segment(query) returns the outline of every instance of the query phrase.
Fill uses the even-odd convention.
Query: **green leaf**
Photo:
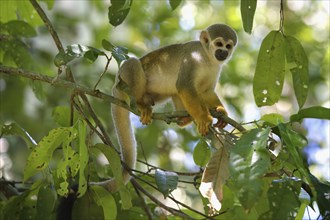
[[[76,58],[76,56],[73,56],[68,54],[64,51],[61,51],[55,56],[54,61],[55,66],[59,67],[63,65],[65,65]]]
[[[37,144],[35,140],[30,136],[28,132],[27,132],[21,127],[16,123],[14,122],[12,123],[7,125],[3,125],[0,132],[2,137],[2,135],[18,135],[22,137],[28,145],[29,149],[33,149]]]
[[[260,216],[260,219],[287,219],[289,220],[294,218],[298,210],[300,205],[299,198],[298,198],[301,186],[301,180],[291,177],[293,178],[286,178],[279,180],[274,180],[271,185],[268,191],[268,198],[270,206],[270,210]]]
[[[104,219],[116,219],[117,215],[117,210],[116,203],[113,197],[110,192],[109,192],[102,187],[100,186],[95,186],[95,185],[90,187],[91,191],[92,191],[92,195],[94,199],[98,206],[102,207],[104,215]]]
[[[119,67],[121,63],[122,62],[128,59],[128,54],[127,56],[128,50],[128,49],[124,47],[118,46],[113,45],[112,43],[104,39],[102,41],[102,46],[105,50],[110,51],[111,51],[112,56],[114,57],[118,64]]]
[[[291,122],[298,122],[305,118],[309,118],[324,119],[330,120],[330,109],[324,107],[318,106],[308,108],[299,110],[299,112],[298,113],[291,116],[290,119]]]
[[[116,46],[112,51],[112,56],[114,57],[118,64],[119,67],[120,65],[123,61],[124,61],[128,59],[128,54],[127,56],[128,51],[127,48],[122,47],[118,46]]]
[[[12,20],[16,20],[17,18],[17,14],[15,13],[17,9],[17,2],[19,1],[5,1],[1,0],[0,3],[0,21],[4,23]]]
[[[196,145],[193,154],[193,158],[196,165],[203,167],[205,167],[209,160],[211,156],[211,150],[209,145],[205,140],[201,139]]]
[[[113,51],[113,50],[115,47],[113,44],[108,41],[104,39],[102,41],[102,46],[105,50],[112,51]]]
[[[80,166],[79,172],[79,176],[78,193],[78,197],[80,197],[85,194],[85,193],[87,189],[87,181],[85,175],[85,169],[87,165],[88,161],[88,151],[87,146],[85,142],[87,140],[86,131],[86,122],[84,121],[79,120],[78,123],[78,128],[79,148],[79,168]]]
[[[17,67],[26,69],[27,70],[35,70],[36,66],[35,63],[32,58],[27,46],[24,42],[17,38],[15,38],[4,42],[5,48],[5,52],[4,59],[7,59],[11,61],[14,61]]]
[[[94,62],[100,54],[101,55],[106,55],[101,51],[95,48],[82,45],[78,44],[71,44],[73,45],[68,45],[65,51],[61,51],[55,56],[54,63],[57,67],[68,64],[70,62],[75,59],[83,57],[89,61],[90,62]]]
[[[1,0],[0,3],[0,21],[4,23],[13,20],[19,19],[29,23],[31,25],[36,26],[34,27],[39,26],[43,23],[40,17],[34,9],[32,5],[29,1],[7,1]]]
[[[18,17],[26,21],[31,25],[35,26],[36,27],[41,26],[43,23],[42,19],[40,17],[32,5],[29,1],[10,1],[12,4],[12,2],[16,2],[17,6],[17,9]]]
[[[74,203],[71,216],[72,216],[72,220],[102,219],[106,219],[103,212],[102,207],[101,207],[96,204],[94,193],[91,188],[90,190],[88,190],[86,194],[80,198],[77,198],[77,199]],[[116,206],[114,207],[109,207],[109,211],[112,212],[116,212]],[[111,218],[114,219],[116,218]]]
[[[168,171],[164,171],[157,169],[155,173],[155,177],[157,186],[159,190],[164,196],[165,199],[171,192],[177,188],[178,180],[178,176],[176,173]]]
[[[101,143],[97,143],[97,144],[92,147],[99,149],[97,150],[99,150],[103,153],[109,162],[112,171],[115,179],[116,179],[118,187],[119,186],[124,185],[123,182],[122,172],[122,168],[120,158],[117,152],[112,148],[111,147]]]
[[[108,14],[109,22],[111,25],[116,26],[120,25],[125,19],[127,16],[130,10],[133,0],[124,0],[120,1],[116,0],[111,0],[111,4],[112,4],[109,8]]]
[[[170,5],[173,11],[179,6],[182,1],[183,0],[169,0]]]
[[[300,150],[303,146],[307,145],[307,141],[306,138],[296,132],[289,127],[289,125],[285,124],[280,124],[278,125],[280,132],[282,141],[285,143],[285,149],[287,149],[289,153],[293,160],[296,167],[303,177],[309,179],[309,172],[307,168],[305,167]]]
[[[22,209],[22,207],[24,203],[24,201],[31,191],[27,190],[26,191],[18,196],[12,196],[2,207],[1,205],[2,212],[1,214],[3,215],[3,219],[20,219],[19,216]]]
[[[285,37],[286,47],[286,54],[287,62],[291,68],[290,67],[290,71],[292,75],[293,83],[295,94],[299,106],[301,109],[306,100],[308,94],[309,82],[308,58],[300,42],[295,38],[291,36],[287,36]]]
[[[330,189],[330,183],[328,182],[323,183],[319,181],[316,177],[311,174],[310,173],[310,178],[314,188],[315,188],[316,194],[316,201],[318,206],[320,210],[321,215],[324,217],[327,215],[329,215],[330,199],[329,195]]]
[[[48,7],[48,10],[52,9],[55,2],[55,0],[39,0],[46,3]]]
[[[253,91],[256,104],[260,107],[261,106],[272,105],[278,101],[281,95],[282,90],[284,81],[285,69],[285,48],[284,39],[281,32],[277,31],[271,31],[262,42],[260,50],[258,56],[255,73],[253,81]]]
[[[48,185],[45,185],[41,186],[38,192],[37,207],[36,205],[37,210],[37,214],[36,219],[40,219],[41,220],[45,219],[46,216],[51,216],[54,210],[56,201],[57,200],[57,196],[56,192],[52,186]]]
[[[240,4],[241,10],[241,14],[244,30],[246,32],[250,34],[251,34],[252,29],[253,25],[253,21],[256,8],[257,4],[257,0],[241,0],[241,6]]]
[[[37,36],[37,34],[34,28],[29,24],[23,21],[19,20],[14,20],[12,21],[7,22],[9,23],[4,24],[4,28],[7,30],[10,35],[26,37],[28,38]]]
[[[75,132],[73,128],[68,127],[68,128],[61,127],[51,130],[48,135],[42,138],[42,139],[30,154],[28,158],[26,166],[24,172],[24,182],[30,177],[43,170],[47,167],[51,159],[53,153],[55,149],[59,147],[63,143],[68,143],[73,140],[75,136]]]
[[[59,195],[64,196],[66,197],[69,192],[68,185],[69,187],[69,182],[66,180],[69,178],[75,177],[78,172],[80,167],[79,160],[79,156],[76,151],[72,149],[72,147],[68,145],[70,144],[64,144],[63,142],[63,149],[62,151],[64,155],[64,158],[57,163],[57,171],[56,169],[57,178],[59,178],[59,187],[57,190]]]
[[[128,190],[125,186],[123,182],[122,171],[122,167],[120,159],[118,153],[112,148],[104,144],[100,143],[97,144],[92,147],[95,148],[102,152],[105,156],[109,162],[112,171],[117,185],[118,187],[122,202],[122,208],[124,209],[128,209],[132,207],[131,198],[130,194]]]
[[[230,157],[230,170],[236,184],[234,190],[243,207],[247,210],[250,210],[262,195],[262,185],[263,183],[261,178],[265,175],[268,170],[270,166],[270,156],[267,149],[267,144],[268,136],[270,132],[270,128],[262,130],[263,129],[254,129],[247,133],[243,134],[236,144],[231,150]]]
[[[60,126],[65,127],[69,127],[70,125],[71,110],[70,109],[68,106],[57,106],[53,109],[52,116],[54,121]],[[78,116],[74,111],[74,115],[73,124],[75,124],[78,119]]]
[[[283,123],[284,121],[284,117],[282,115],[275,113],[269,113],[271,114],[266,114],[261,117],[260,120],[264,121],[272,125],[278,125],[279,123]]]
[[[58,187],[57,192],[60,196],[67,197],[69,192],[68,187],[69,187],[69,183],[65,180],[65,181],[60,183],[59,185],[59,189]]]
[[[86,59],[91,63],[93,63],[98,57],[99,56],[103,55],[104,57],[105,53],[104,52],[92,47],[88,47],[89,49],[89,50],[85,52],[84,57]]]

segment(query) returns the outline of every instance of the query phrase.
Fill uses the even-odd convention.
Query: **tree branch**
[[[18,68],[9,67],[0,65],[0,73],[4,73],[9,75],[25,77],[34,80],[45,82],[57,87],[60,87],[77,91],[81,94],[87,94],[89,95],[117,105],[124,108],[137,115],[140,115],[137,111],[131,108],[124,102],[114,97],[107,94],[103,93],[98,90],[94,90],[70,81],[64,80],[57,77],[56,78],[43,75],[29,71]],[[177,112],[165,113],[153,113],[152,118],[156,120],[162,120],[168,123],[177,122],[179,117],[189,116],[186,111],[175,111]],[[226,122],[234,127],[241,132],[245,132],[247,130],[243,126],[234,120],[220,113],[211,110],[211,116],[218,118],[222,118]]]

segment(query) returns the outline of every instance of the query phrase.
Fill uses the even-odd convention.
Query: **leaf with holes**
[[[265,213],[261,215],[259,219],[263,220],[270,219],[294,219],[300,205],[299,196],[302,181],[293,177],[291,178],[286,178],[279,180],[274,180],[270,186],[268,193],[268,198],[270,206],[270,210]]]
[[[111,25],[116,26],[120,25],[125,19],[130,11],[133,0],[124,0],[120,1],[116,0],[111,0],[111,5],[109,8],[108,14],[109,22]]]
[[[51,159],[53,153],[55,149],[59,147],[63,143],[70,143],[75,137],[76,132],[74,128],[70,127],[62,127],[51,130],[48,135],[43,138],[42,139],[29,155],[26,166],[24,172],[24,182],[30,177],[43,170],[47,167]]]
[[[295,94],[299,106],[301,109],[306,100],[308,94],[309,82],[308,58],[300,42],[295,38],[290,36],[286,36],[285,38],[286,48],[286,55],[287,61],[290,65],[288,66],[291,66],[290,71],[292,75],[293,83]]]
[[[265,38],[262,43],[258,56],[255,73],[253,81],[253,90],[255,101],[258,107],[263,106],[272,105],[278,101],[281,95],[282,90],[284,81],[285,71],[285,46],[284,39],[281,32],[277,31],[271,31]]]
[[[79,148],[79,176],[78,193],[78,197],[80,197],[85,194],[85,193],[87,189],[87,182],[85,174],[85,169],[87,165],[89,156],[87,147],[86,142],[85,142],[87,138],[86,133],[86,122],[84,121],[78,121],[78,128]]]

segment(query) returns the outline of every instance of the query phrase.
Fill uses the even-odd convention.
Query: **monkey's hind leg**
[[[177,120],[177,124],[181,127],[183,127],[191,123],[193,120],[191,116],[185,116],[183,117],[178,117]],[[176,110],[179,111],[184,111],[186,110],[183,104],[178,96],[172,96],[172,100],[174,104]]]
[[[147,81],[145,73],[141,64],[140,60],[135,58],[130,58],[125,62],[121,68],[119,73],[121,77],[128,85],[131,90],[131,95],[135,98],[138,109],[140,113],[140,120],[142,124],[147,124],[151,123],[152,110],[151,106],[155,104],[151,96],[147,94],[146,87],[147,89]]]
[[[203,136],[207,134],[209,130],[209,126],[211,125],[213,119],[209,112],[208,108],[204,105],[197,95],[194,95],[191,91],[184,89],[179,92],[179,96],[185,108],[188,112],[193,118],[196,123],[199,133]]]
[[[213,90],[209,90],[201,94],[201,97],[206,104],[207,104],[209,109],[214,109],[218,112],[226,116],[228,115],[227,112],[224,107],[219,98]],[[221,117],[217,117],[217,122],[213,125],[214,127],[223,128],[227,125],[227,121],[226,123]]]

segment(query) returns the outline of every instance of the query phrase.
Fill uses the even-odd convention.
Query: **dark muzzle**
[[[216,59],[220,61],[224,61],[228,56],[228,51],[219,49],[215,51],[215,55]]]

